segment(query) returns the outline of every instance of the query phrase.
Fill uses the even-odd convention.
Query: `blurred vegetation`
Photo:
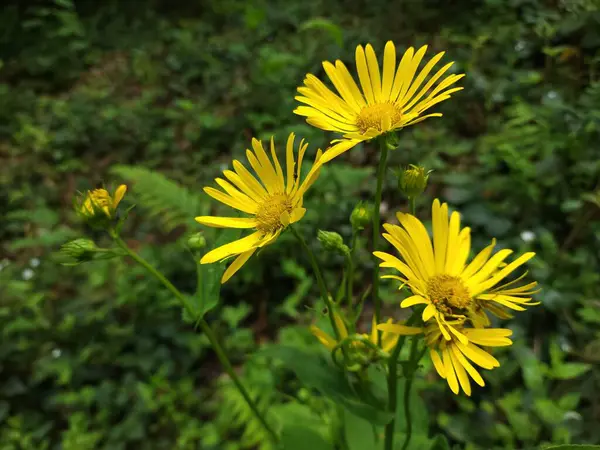
[[[73,192],[106,184],[131,183],[125,203],[136,203],[126,232],[130,244],[163,269],[181,290],[194,290],[197,269],[184,244],[189,235],[202,229],[190,219],[214,207],[200,191],[235,157],[241,157],[252,136],[283,139],[291,130],[310,141],[312,153],[330,138],[293,115],[295,89],[307,72],[322,74],[321,61],[341,58],[352,66],[355,45],[371,41],[378,50],[391,38],[401,49],[426,43],[456,61],[456,70],[466,72],[465,90],[439,108],[445,116],[402,131],[400,148],[391,155],[391,169],[417,162],[433,170],[427,195],[449,201],[473,229],[474,249],[480,249],[493,237],[517,251],[536,251],[530,275],[542,283],[542,304],[507,324],[515,331],[515,344],[499,354],[503,366],[486,375],[487,387],[476,390],[471,398],[453,396],[426,365],[418,382],[422,396],[413,400],[430,415],[418,413],[414,449],[427,434],[443,433],[459,448],[529,448],[545,443],[600,443],[600,97],[600,5],[596,0],[372,1],[275,0],[123,1],[64,0],[23,2],[7,0],[0,17],[0,450],[238,449],[269,448],[241,399],[228,381],[203,336],[181,320],[181,311],[165,290],[128,261],[98,261],[76,269],[59,266],[50,256],[64,241],[80,236],[83,230],[71,208]],[[253,391],[277,422],[311,423],[318,416],[331,419],[330,405],[283,369],[267,365],[256,349],[277,345],[315,346],[315,340],[307,334],[308,308],[319,308],[308,266],[298,262],[291,236],[284,236],[254,259],[222,289],[220,304],[207,315]],[[365,144],[329,166],[309,194],[303,228],[314,236],[317,229],[334,229],[349,238],[349,214],[359,199],[371,197],[377,149]],[[372,430],[351,416],[346,436],[350,450],[371,449]],[[406,206],[390,169],[385,196],[386,218]],[[367,290],[372,265],[364,234],[356,284]],[[330,274],[341,274],[343,260],[319,251]],[[393,286],[383,283],[389,314],[398,314]],[[419,214],[428,218],[429,201],[421,201]]]

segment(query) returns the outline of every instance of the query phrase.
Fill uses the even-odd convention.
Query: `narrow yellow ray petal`
[[[253,248],[239,255],[228,267],[224,273],[221,279],[221,284],[226,283],[248,260],[252,256],[257,249]]]
[[[405,308],[419,304],[427,304],[431,303],[431,301],[419,295],[413,295],[403,300],[400,305],[403,308]]]
[[[246,213],[251,214],[256,214],[257,210],[256,203],[249,203],[251,204],[244,203],[222,192],[210,187],[204,187],[204,192],[216,200],[226,205],[239,210]]]
[[[467,396],[471,396],[471,387],[470,382],[464,367],[462,365],[459,360],[455,357],[454,352],[449,351],[448,353],[450,358],[449,358],[453,366],[457,376],[459,382],[462,389]]]
[[[331,336],[324,332],[313,324],[310,328],[311,333],[330,351],[338,344]]]
[[[458,349],[454,344],[450,346],[452,352],[454,356],[457,360],[459,364],[463,366],[471,377],[478,385],[484,387],[485,383],[482,377],[477,371],[469,362]]]
[[[358,113],[362,107],[366,106],[366,102],[364,97],[350,73],[341,60],[337,60],[335,66],[336,72],[341,82],[343,82],[346,87],[347,88],[352,99],[358,109],[354,109]],[[351,103],[349,99],[345,99],[350,103]]]
[[[232,255],[246,252],[258,245],[263,237],[263,233],[258,231],[245,237],[219,247],[209,252],[202,257],[201,264],[213,263]]]
[[[451,389],[454,394],[459,394],[459,386],[451,359],[449,350],[446,348],[442,350],[443,361],[446,377],[447,382]]]
[[[483,292],[493,287],[512,272],[535,256],[535,252],[527,252],[509,264],[498,272],[493,276],[484,282],[480,283],[477,287],[473,293],[473,295],[477,295],[478,293]]]
[[[411,61],[406,71],[403,75],[402,87],[400,91],[396,100],[397,102],[401,102],[408,91],[413,82],[414,76],[423,57],[428,47],[429,46],[425,45],[420,48],[415,54]]]
[[[381,96],[381,78],[379,66],[375,52],[371,44],[366,44],[366,58],[372,87],[373,91],[374,100],[378,103],[382,101]]]
[[[270,141],[270,147],[271,155],[274,165],[276,174],[281,191],[285,190],[285,182],[282,168],[278,160],[275,148],[273,135]]]
[[[418,327],[407,326],[398,324],[384,323],[386,324],[380,324],[376,326],[378,330],[387,332],[399,335],[413,335],[420,334],[423,332],[422,328]]]
[[[461,352],[468,358],[476,364],[483,368],[487,369],[491,369],[495,367],[499,367],[499,362],[493,356],[481,349],[475,345],[470,343],[467,346],[457,341],[456,344]]]
[[[435,199],[432,205],[432,217],[433,227],[434,253],[436,269],[436,273],[443,273],[445,265],[448,227],[448,207],[446,203],[440,205],[439,199]]]
[[[371,81],[367,65],[365,53],[362,46],[360,44],[356,49],[355,56],[357,69],[362,90],[364,94],[367,101],[367,104],[371,105],[375,103]]]
[[[429,351],[431,359],[437,372],[441,378],[445,379],[446,377],[446,373],[445,368],[441,359],[437,351],[433,349],[430,349]]]
[[[432,77],[430,79],[417,95],[415,95],[409,103],[404,106],[404,111],[409,111],[429,90],[440,77],[455,63],[451,61],[444,66]]]
[[[286,179],[287,177],[286,193],[290,193],[294,185],[294,171],[295,167],[294,152],[294,146],[295,134],[290,132],[286,145]]]
[[[233,160],[233,167],[235,171],[239,176],[242,180],[245,183],[254,190],[261,193],[263,197],[268,195],[266,188],[259,182],[243,164],[236,160]]]
[[[468,279],[480,269],[482,268],[489,258],[496,244],[496,240],[494,238],[490,244],[477,254],[477,255],[461,273],[461,277],[464,279]]]
[[[390,96],[392,89],[394,79],[396,59],[396,52],[395,47],[392,41],[388,41],[385,46],[384,52],[383,73],[381,97],[381,101],[384,102],[390,101]]]
[[[195,218],[196,221],[204,225],[220,228],[240,228],[242,229],[253,228],[257,226],[257,221],[253,218],[220,217],[214,216],[200,216]]]
[[[404,75],[408,69],[413,58],[414,52],[414,48],[410,46],[403,55],[396,71],[392,88],[390,95],[390,101],[395,102],[403,86]]]
[[[403,108],[413,96],[422,83],[435,65],[444,56],[445,52],[441,52],[436,55],[432,58],[429,61],[420,72],[416,79],[411,84],[410,88],[406,93],[403,98],[399,98],[397,101],[399,106]]]

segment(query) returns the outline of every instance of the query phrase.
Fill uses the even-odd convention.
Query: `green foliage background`
[[[181,310],[167,292],[129,261],[101,261],[75,268],[60,267],[50,256],[60,244],[85,232],[71,209],[72,193],[105,184],[131,183],[126,203],[138,203],[127,226],[127,239],[187,293],[195,289],[196,269],[184,246],[188,235],[201,229],[191,218],[216,207],[200,190],[235,158],[242,158],[251,137],[284,139],[291,130],[311,142],[311,155],[330,138],[293,115],[294,93],[306,72],[323,75],[320,61],[342,59],[352,67],[354,46],[371,41],[378,51],[391,38],[401,50],[426,43],[456,62],[456,70],[466,72],[465,89],[439,107],[444,116],[402,131],[399,149],[391,154],[391,168],[417,162],[435,170],[418,214],[426,218],[433,196],[449,202],[472,228],[476,250],[496,236],[501,246],[538,253],[529,273],[544,288],[537,298],[543,303],[508,323],[515,332],[515,345],[500,353],[502,367],[486,375],[487,384],[470,398],[453,396],[426,363],[418,383],[422,396],[418,399],[420,436],[442,432],[459,448],[530,448],[547,443],[600,443],[600,190],[600,7],[596,0],[325,1],[321,0],[81,1],[62,0],[21,2],[5,1],[0,18],[0,450],[101,449],[222,449],[269,448],[236,391],[223,376],[206,339],[181,319]],[[290,236],[285,235],[251,262],[222,289],[221,302],[208,316],[252,390],[276,422],[329,423],[333,415],[324,399],[279,367],[266,363],[256,350],[278,344],[317,347],[305,328],[314,315],[316,287]],[[314,236],[317,229],[334,229],[349,237],[348,215],[358,200],[372,197],[377,149],[365,144],[328,166],[308,197],[303,229]],[[351,450],[370,450],[372,433],[354,416],[345,434]],[[387,219],[407,207],[390,172],[384,197]],[[366,236],[361,239],[357,286],[367,289],[372,266]],[[319,251],[332,285],[340,283],[342,260]],[[388,314],[399,314],[394,287],[384,283]],[[317,448],[327,430],[316,427],[310,441]]]

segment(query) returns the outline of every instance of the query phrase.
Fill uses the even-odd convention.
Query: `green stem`
[[[235,371],[224,350],[219,343],[216,336],[207,322],[201,317],[197,322],[209,340],[219,360],[244,399],[275,445],[279,442],[276,434],[259,411],[256,405],[241,382]],[[195,317],[195,313],[187,298],[160,272],[139,255],[129,248],[127,244],[115,233],[111,232],[112,237],[118,246],[124,250],[130,257],[143,267],[166,287],[181,303],[191,317]]]
[[[409,209],[412,215],[415,216],[416,214],[416,198],[414,195],[413,197],[409,197]]]
[[[388,389],[388,409],[393,415],[393,419],[385,426],[385,431],[384,450],[393,450],[394,434],[395,428],[397,401],[397,384],[398,378],[397,373],[398,361],[401,351],[406,339],[406,336],[401,336],[398,341],[388,361],[388,377],[387,381]],[[413,315],[408,320],[406,325],[410,326],[417,320],[418,314],[413,312]],[[413,341],[417,340],[416,336]]]
[[[380,147],[380,158],[377,173],[377,180],[375,201],[373,215],[373,252],[377,251],[379,246],[380,226],[380,208],[382,197],[382,192],[385,178],[388,150],[385,137],[379,137]],[[381,301],[379,297],[379,265],[377,257],[373,257],[374,263],[373,282],[372,297],[375,308],[375,315],[376,323],[380,323],[381,319]],[[381,332],[378,332],[378,343],[381,344]]]
[[[334,316],[334,308],[329,296],[329,294],[317,260],[314,254],[304,239],[293,226],[290,225],[289,227],[293,234],[300,243],[309,258],[313,271],[317,280],[317,283],[320,290],[321,296],[328,310],[328,315],[338,343],[340,340],[340,334]]]
[[[347,282],[346,292],[347,298],[347,305],[350,311],[352,311],[353,305],[353,289],[354,267],[354,257],[358,234],[356,231],[353,231],[351,241],[351,247],[350,254],[348,255]]]
[[[410,395],[414,378],[414,375],[419,358],[417,358],[418,340],[415,335],[412,339],[410,357],[409,356],[410,371],[406,380],[405,385],[403,402],[404,404],[404,411],[406,423],[406,434],[402,449],[403,450],[407,449],[412,437],[412,417],[410,405]]]

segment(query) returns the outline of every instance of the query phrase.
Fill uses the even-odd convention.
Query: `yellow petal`
[[[385,46],[384,52],[383,73],[381,99],[382,102],[390,101],[390,96],[393,84],[394,78],[395,69],[396,55],[395,47],[392,41],[388,41]]]
[[[365,53],[362,46],[360,44],[356,49],[355,56],[357,69],[361,86],[366,99],[368,104],[371,105],[375,103],[372,84],[367,64]]]
[[[432,212],[434,251],[436,270],[437,273],[443,273],[445,265],[448,227],[448,207],[446,203],[440,205],[439,199],[435,199],[432,205]]]
[[[127,190],[127,186],[125,184],[121,184],[116,190],[114,195],[112,205],[114,210],[115,209],[116,209],[118,205],[121,201],[125,194]]]
[[[345,139],[340,141],[334,145],[325,150],[321,159],[321,161],[323,164],[328,162],[357,145],[361,141],[357,140],[347,140]]]
[[[228,217],[206,216],[200,216],[195,218],[196,221],[204,225],[220,228],[238,228],[242,229],[253,228],[257,226],[257,221],[253,218],[242,218]]]
[[[380,73],[379,66],[376,55],[373,48],[371,44],[366,44],[366,59],[367,63],[375,102],[381,102],[381,77]]]
[[[205,187],[204,192],[213,198],[226,205],[239,210],[246,213],[251,214],[256,214],[257,210],[257,206],[255,202],[251,203],[245,203],[211,187]]]
[[[245,237],[219,247],[205,254],[201,260],[201,264],[213,263],[235,254],[240,254],[246,252],[255,247],[257,247],[263,237],[263,233],[258,231]]]
[[[330,351],[336,346],[337,342],[330,336],[317,327],[313,325],[310,328],[311,333]]]
[[[459,364],[461,364],[466,370],[471,377],[478,385],[483,387],[485,384],[483,379],[477,371],[468,361],[462,354],[455,345],[451,345],[450,348]]]
[[[449,358],[453,366],[457,376],[459,382],[462,389],[468,397],[471,395],[471,387],[470,382],[464,367],[460,364],[459,360],[455,357],[453,352],[450,351],[449,354],[450,358]]]
[[[443,362],[442,361],[437,351],[433,349],[430,349],[430,357],[439,376],[444,379],[446,378],[446,373]]]
[[[423,310],[422,317],[423,322],[426,322],[433,317],[436,313],[436,309],[434,305],[430,303],[427,307]]]
[[[247,261],[252,255],[256,251],[256,247],[252,249],[240,254],[228,267],[224,273],[221,279],[221,284],[223,284],[229,280]]]
[[[486,291],[494,286],[504,278],[520,266],[528,261],[535,256],[535,252],[527,252],[509,264],[489,279],[482,283],[477,286],[474,290],[473,295],[476,295],[480,292]]]
[[[424,331],[422,328],[418,327],[407,326],[398,324],[384,323],[386,324],[381,324],[377,325],[377,329],[381,331],[387,332],[399,335],[413,335],[420,334]]]
[[[443,361],[446,377],[447,382],[454,394],[459,394],[459,386],[455,371],[451,361],[449,350],[446,348],[442,350]]]
[[[400,305],[403,308],[405,308],[419,304],[427,304],[431,303],[431,301],[419,295],[414,295],[412,296],[407,298],[402,301]]]

